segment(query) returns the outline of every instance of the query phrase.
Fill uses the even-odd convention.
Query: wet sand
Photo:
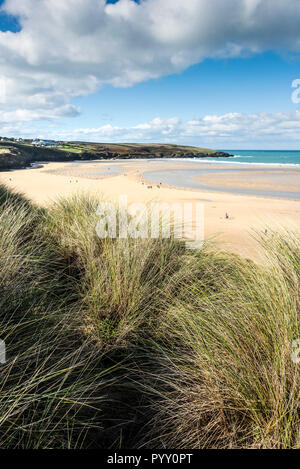
[[[118,200],[119,195],[127,195],[129,202],[143,202],[148,203],[159,201],[171,203],[202,202],[205,210],[205,239],[213,237],[220,248],[234,252],[257,261],[261,261],[261,255],[253,236],[253,230],[264,233],[266,229],[286,227],[293,229],[300,229],[300,167],[248,167],[239,168],[221,164],[180,161],[114,160],[116,161],[97,161],[66,163],[46,163],[42,168],[4,172],[0,172],[0,182],[25,193],[33,201],[42,205],[49,205],[59,196],[67,196],[77,192],[90,192],[102,195],[107,199]],[[179,171],[178,179],[159,181],[161,175],[167,171],[173,176]],[[188,184],[185,170],[193,173],[189,177],[196,186],[190,189],[183,186]],[[250,190],[256,191],[256,195],[238,194],[241,190],[246,192]],[[268,196],[258,196],[259,191],[269,192]],[[174,182],[181,187],[174,187],[170,182]]]
[[[222,192],[234,194],[239,194],[296,200],[300,200],[300,174],[293,174],[289,175],[284,172],[275,170],[266,174],[250,168],[237,170],[226,169],[205,168],[207,169],[179,169],[159,171],[148,171],[142,174],[142,176],[156,182],[162,181],[163,183],[178,187],[200,190],[206,190],[216,192]]]

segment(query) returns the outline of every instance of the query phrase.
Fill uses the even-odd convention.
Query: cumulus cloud
[[[275,142],[282,148],[288,146],[299,146],[300,138],[300,110],[290,112],[246,114],[238,113],[230,113],[222,115],[208,115],[201,118],[197,117],[191,120],[183,121],[176,117],[165,119],[157,117],[151,121],[128,127],[115,126],[107,124],[97,128],[80,128],[70,131],[60,131],[55,129],[51,135],[54,138],[66,140],[125,142],[147,142],[192,143],[201,146],[211,146],[217,148],[236,148],[250,142],[254,145],[259,142],[273,147]]]
[[[62,130],[57,122],[49,123],[46,111],[44,119],[45,124],[43,128],[39,119],[39,111],[34,116],[33,111],[19,110],[7,112],[0,110],[0,125],[3,135],[11,135],[23,137],[29,137],[52,138],[56,140],[111,142],[145,142],[193,144],[200,146],[215,148],[250,148],[274,148],[274,144],[279,149],[291,148],[298,149],[300,142],[300,110],[288,112],[244,114],[240,113],[228,113],[221,115],[208,115],[187,120],[183,120],[178,117],[165,119],[157,117],[149,121],[126,127],[118,126],[108,123],[99,127],[87,128],[77,128],[69,130]]]
[[[131,0],[121,0],[114,4],[106,4],[105,0],[6,0],[3,7],[6,12],[18,17],[22,29],[19,33],[0,32],[0,73],[6,89],[5,97],[0,104],[0,109],[21,109],[45,116],[45,112],[51,117],[57,115],[76,115],[78,110],[69,106],[72,98],[96,92],[103,83],[121,87],[133,85],[146,80],[181,71],[190,65],[210,57],[235,57],[267,50],[300,50],[300,1],[294,0],[142,0],[138,3]]]

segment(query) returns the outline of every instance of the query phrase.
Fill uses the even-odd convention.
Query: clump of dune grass
[[[152,356],[153,368],[144,386],[145,391],[150,393],[154,415],[146,441],[149,446],[175,448],[298,448],[300,444],[299,435],[300,428],[299,413],[300,379],[299,366],[292,361],[291,356],[293,339],[299,338],[299,263],[299,234],[287,233],[283,236],[272,232],[267,241],[262,241],[269,260],[266,265],[260,266],[232,255],[213,252],[207,253],[197,276],[188,288],[183,288],[164,317],[164,335]]]
[[[78,329],[78,320],[67,267],[63,258],[59,258],[52,244],[42,236],[43,230],[43,212],[30,204],[22,195],[11,193],[1,186],[0,193],[3,197],[0,207],[0,339],[5,342],[7,362],[0,365],[0,448],[74,448],[78,447],[101,446],[101,433],[103,426],[103,406],[108,405],[107,388],[113,379],[114,365],[104,364],[103,351],[93,345],[92,340],[81,335]]]
[[[18,322],[18,331],[23,337],[13,342],[9,341],[9,335],[15,335],[15,329],[5,327],[8,358],[7,364],[1,365],[0,376],[0,448],[34,449],[59,448],[63,449],[76,448],[103,447],[103,435],[105,411],[111,400],[109,390],[115,378],[114,371],[116,366],[104,364],[102,353],[94,347],[90,340],[83,341],[66,323],[67,315],[61,310],[60,319],[52,314],[53,323],[31,320],[30,326],[31,336],[28,330],[28,320]],[[49,315],[52,311],[43,311]]]
[[[73,286],[78,293],[79,303],[88,333],[98,338],[103,345],[127,343],[141,339],[144,330],[148,333],[149,325],[156,320],[162,306],[162,292],[175,287],[170,279],[185,267],[183,260],[186,254],[184,244],[173,238],[163,239],[160,235],[157,239],[107,238],[102,239],[97,236],[96,229],[98,219],[97,208],[101,199],[94,196],[80,194],[67,199],[60,199],[46,214],[46,230],[54,240],[59,256],[67,260],[71,272],[77,272],[78,284]]]

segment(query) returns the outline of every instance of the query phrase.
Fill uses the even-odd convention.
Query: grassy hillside
[[[299,409],[300,379],[299,366],[291,360],[292,342],[299,337],[300,289],[300,233],[270,234],[259,241],[266,254],[266,265],[260,266],[231,254],[220,253],[211,245],[196,251],[186,250],[184,244],[175,239],[99,239],[95,233],[97,198],[81,195],[59,200],[47,210],[35,207],[20,195],[12,193],[0,186],[0,338],[6,342],[8,362],[0,367],[0,448],[7,448],[254,448],[299,448]]]
[[[78,142],[68,143],[60,143],[53,147],[38,147],[28,144],[23,144],[11,142],[0,142],[0,170],[24,168],[37,161],[64,161],[79,160],[102,159],[114,159],[119,158],[123,159],[140,158],[177,158],[210,157],[230,156],[229,154],[212,150],[193,147],[188,147],[173,145],[149,145],[127,144],[98,144]]]
[[[71,161],[77,158],[73,153],[59,150],[55,148],[41,148],[30,145],[14,143],[0,142],[0,170],[13,169],[19,169],[27,167],[32,163],[40,161]]]
[[[71,151],[83,154],[89,153],[97,155],[97,157],[118,158],[158,158],[162,157],[167,158],[179,158],[217,156],[230,156],[229,154],[209,149],[190,146],[185,146],[166,144],[132,144],[128,143],[124,144],[104,144],[77,142],[69,142],[58,147],[66,151]]]

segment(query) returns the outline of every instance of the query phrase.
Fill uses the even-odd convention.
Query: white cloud
[[[165,119],[157,117],[151,121],[128,127],[115,126],[107,124],[97,128],[80,128],[69,131],[62,131],[55,129],[47,135],[55,139],[91,141],[130,142],[160,142],[193,144],[218,148],[237,148],[249,144],[253,146],[260,143],[265,147],[274,148],[275,143],[278,148],[292,147],[294,142],[295,147],[299,146],[300,140],[300,111],[293,112],[248,114],[232,113],[221,115],[207,115],[202,118],[198,117],[188,121],[183,121],[176,117]]]
[[[73,97],[93,93],[102,85],[107,83],[117,86],[130,86],[145,80],[180,71],[187,67],[208,57],[233,57],[265,50],[300,50],[300,0],[141,0],[140,5],[130,0],[120,0],[115,4],[106,5],[105,0],[6,0],[4,8],[7,12],[18,16],[22,29],[20,33],[0,32],[0,76],[6,80],[6,99],[0,105],[1,109],[21,109],[34,112],[34,116],[76,115],[78,110],[69,106]]]
[[[215,148],[257,148],[298,149],[300,142],[300,110],[288,112],[247,114],[237,113],[229,113],[221,115],[208,115],[184,121],[177,117],[165,119],[157,117],[149,121],[126,127],[109,124],[91,128],[77,128],[70,130],[62,130],[57,123],[49,124],[46,119],[44,128],[38,120],[39,112],[35,116],[33,111],[19,110],[12,112],[0,111],[0,126],[2,135],[11,135],[25,137],[32,137],[41,136],[45,138],[52,138],[58,140],[73,140],[107,142],[136,142],[177,143]],[[36,121],[32,120],[36,116]]]

